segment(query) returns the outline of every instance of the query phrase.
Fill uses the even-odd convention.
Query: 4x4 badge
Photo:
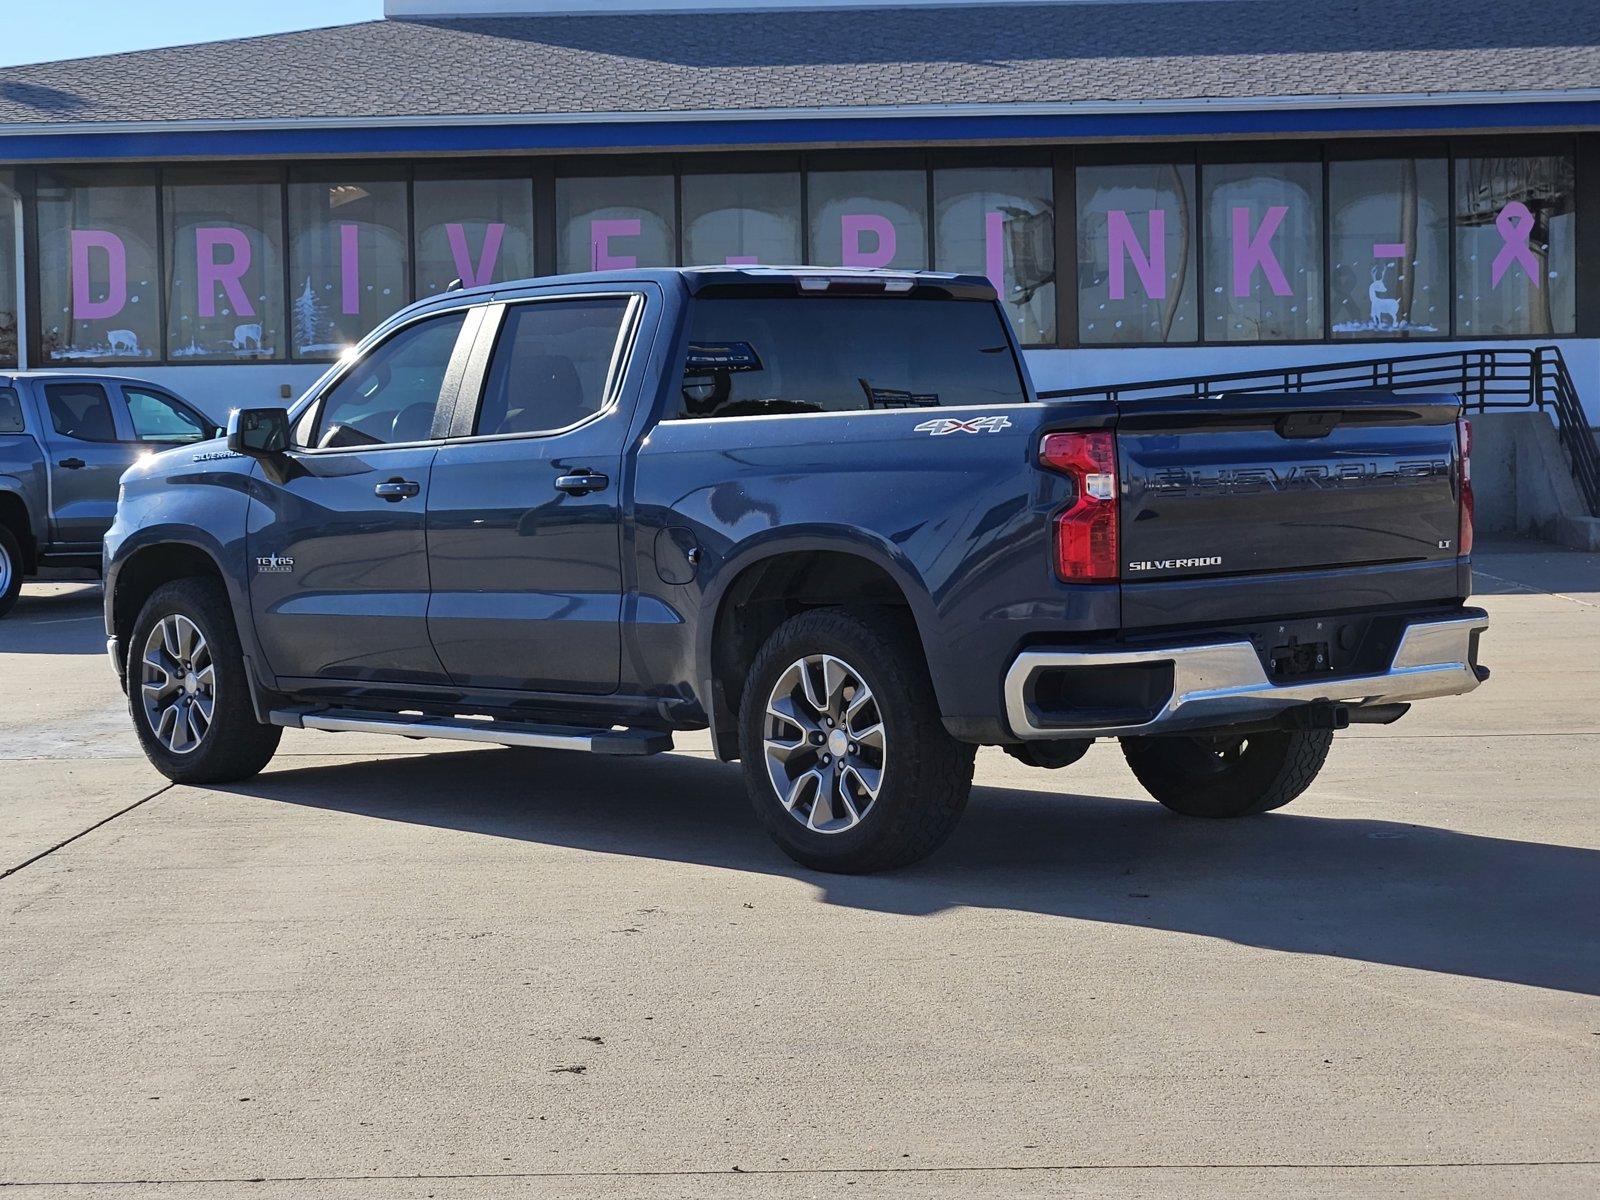
[[[913,428],[918,432],[926,432],[934,436],[942,436],[959,432],[970,433],[998,432],[1011,427],[1012,423],[1006,416],[987,416],[963,420],[952,418],[940,418],[924,421]]]

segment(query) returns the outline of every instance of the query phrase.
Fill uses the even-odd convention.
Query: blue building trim
[[[1382,107],[1059,115],[889,115],[863,118],[801,117],[791,119],[453,125],[444,117],[437,125],[394,127],[283,128],[204,131],[0,135],[0,163],[101,160],[493,153],[621,148],[700,149],[813,144],[1033,141],[1063,141],[1088,138],[1159,138],[1507,131],[1512,130],[1600,128],[1600,100],[1571,102],[1455,104]]]

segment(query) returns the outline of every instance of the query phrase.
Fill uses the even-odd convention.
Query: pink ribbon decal
[[[73,229],[70,233],[70,246],[73,317],[79,320],[93,320],[114,317],[124,309],[127,299],[127,275],[126,248],[121,238],[110,231]],[[107,256],[107,294],[103,300],[93,300],[90,294],[89,251],[98,248]]]
[[[986,275],[1002,299],[1006,296],[1004,276],[1004,236],[1005,214],[997,211],[985,214],[985,251]]]
[[[506,227],[504,223],[494,222],[486,226],[481,256],[475,267],[467,245],[465,229],[461,223],[446,223],[446,234],[458,276],[465,287],[477,287],[486,285],[493,281],[493,273]]]
[[[1148,233],[1151,251],[1147,254],[1139,241],[1126,210],[1111,210],[1107,213],[1110,268],[1110,299],[1125,300],[1126,266],[1131,262],[1147,296],[1152,299],[1165,299],[1165,210],[1153,210],[1148,213]]]
[[[1498,288],[1505,273],[1514,261],[1521,263],[1533,288],[1538,289],[1541,285],[1539,261],[1528,243],[1536,222],[1530,210],[1521,201],[1511,201],[1505,205],[1496,217],[1495,225],[1504,243],[1491,264],[1491,288]]]
[[[252,253],[248,237],[241,229],[227,227],[201,227],[196,230],[197,286],[199,293],[199,314],[204,317],[217,316],[216,289],[220,286],[237,316],[254,316],[255,312],[240,282],[252,263]],[[230,262],[217,262],[215,251],[224,246],[231,250]]]
[[[1250,210],[1246,207],[1233,207],[1232,212],[1233,254],[1233,296],[1244,297],[1251,295],[1251,281],[1254,271],[1259,267],[1265,274],[1274,296],[1292,296],[1293,292],[1271,247],[1271,241],[1289,210],[1287,206],[1268,206],[1266,214],[1253,235],[1249,231]]]
[[[612,254],[610,245],[612,237],[639,237],[642,232],[642,221],[636,218],[626,219],[596,219],[591,221],[591,261],[593,270],[630,269],[638,265],[637,257],[632,255]]]

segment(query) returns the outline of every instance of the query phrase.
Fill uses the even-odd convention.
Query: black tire
[[[825,608],[801,613],[782,624],[762,647],[748,673],[740,711],[740,749],[748,791],[757,817],[784,852],[802,865],[827,872],[864,873],[902,867],[928,856],[949,837],[964,810],[971,788],[976,747],[952,739],[942,724],[920,642],[910,619],[895,610],[872,608]],[[867,749],[865,740],[852,750],[850,762],[866,762],[855,754],[876,755],[879,785],[877,796],[861,806],[857,823],[837,832],[821,832],[790,813],[769,771],[765,745],[768,723],[767,702],[781,678],[803,659],[831,655],[851,667],[871,696],[877,719],[863,708],[855,720],[881,726],[880,753]],[[805,774],[809,768],[803,752],[794,763],[775,769]],[[839,788],[854,786],[835,764]],[[812,783],[811,812],[816,813],[818,783]],[[802,726],[795,724],[784,735],[799,738]]]
[[[153,765],[174,783],[207,784],[235,782],[254,776],[267,765],[277,748],[283,731],[277,726],[259,724],[253,711],[245,665],[231,606],[221,581],[207,578],[185,578],[162,585],[150,597],[134,624],[127,652],[127,673],[130,714],[142,748]],[[185,617],[197,626],[209,649],[209,660],[214,670],[212,715],[194,748],[180,753],[168,748],[159,738],[146,711],[142,684],[145,678],[144,651],[154,627],[171,616]]]
[[[1284,806],[1307,789],[1319,773],[1330,751],[1332,731],[1274,731],[1218,737],[1154,737],[1122,739],[1123,753],[1140,784],[1164,806],[1182,815],[1209,818],[1231,818],[1265,813]]]
[[[16,537],[7,526],[0,524],[0,579],[5,581],[0,586],[0,617],[4,617],[16,603],[21,591],[24,563],[21,548]]]

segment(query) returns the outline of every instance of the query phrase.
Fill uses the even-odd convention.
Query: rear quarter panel
[[[1015,648],[1037,634],[1116,628],[1118,618],[1117,586],[1065,587],[1053,577],[1048,517],[1066,498],[1066,482],[1032,467],[1042,429],[1109,423],[1111,411],[1079,406],[1025,404],[977,408],[919,409],[667,421],[653,428],[637,454],[634,503],[638,612],[625,624],[632,642],[630,657],[642,691],[653,681],[682,680],[708,705],[712,633],[719,604],[742,572],[772,556],[820,549],[855,555],[881,566],[905,594],[923,641],[941,708],[952,727],[998,721],[1003,666]],[[689,582],[667,583],[657,569],[655,544],[661,535],[699,548],[703,560]],[[1006,427],[938,433],[927,422],[1005,416]]]

